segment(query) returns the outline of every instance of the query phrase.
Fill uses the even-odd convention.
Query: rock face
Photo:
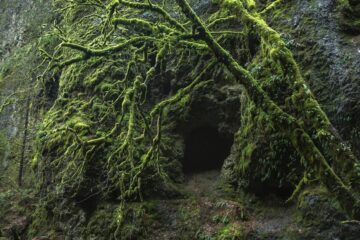
[[[299,209],[299,216],[301,224],[307,227],[305,233],[306,239],[339,239],[354,240],[360,238],[360,226],[354,222],[342,221],[347,217],[339,209],[338,203],[323,189],[314,189],[310,188],[301,194],[298,207]]]
[[[341,6],[332,0],[313,0],[311,1],[292,1],[284,4],[272,15],[268,19],[272,26],[283,35],[301,67],[306,81],[310,84],[312,90],[330,119],[341,135],[359,158],[360,137],[359,133],[360,97],[360,36],[358,31],[351,29],[343,23],[344,17]],[[332,197],[322,190],[310,188],[304,192],[299,201],[299,216],[303,224],[308,227],[304,239],[356,239],[360,237],[358,225],[350,222],[340,223],[346,217]],[[356,9],[354,1],[349,1],[353,7],[351,24],[359,20],[359,15],[355,13]]]
[[[21,137],[23,131],[26,102],[27,97],[36,92],[33,91],[34,85],[34,79],[38,73],[33,70],[39,62],[38,52],[37,54],[38,41],[43,32],[51,25],[54,14],[51,10],[51,2],[39,0],[9,1],[0,1],[0,104],[1,108],[0,115],[0,135],[7,141],[13,143]],[[17,154],[18,148],[15,144],[10,144],[6,155],[12,155]],[[3,161],[3,167],[10,165],[5,159],[1,157],[0,162]]]
[[[56,210],[61,216],[55,227],[59,238],[80,238],[86,236],[100,240],[106,233],[109,238],[113,232],[123,231],[127,239],[157,239],[160,235],[164,239],[190,239],[195,236],[200,239],[359,239],[359,228],[354,222],[340,223],[346,216],[330,195],[316,189],[309,189],[301,195],[298,205],[299,211],[279,204],[268,206],[267,202],[252,206],[258,202],[244,198],[252,204],[245,204],[236,197],[221,196],[215,186],[219,183],[206,180],[204,186],[195,182],[183,172],[186,159],[188,144],[195,145],[193,138],[199,141],[205,141],[207,137],[218,138],[209,147],[222,147],[226,157],[233,142],[234,135],[240,126],[241,96],[243,92],[240,86],[230,80],[225,84],[218,84],[215,78],[204,88],[198,89],[191,95],[185,112],[175,117],[174,126],[170,126],[166,136],[171,137],[172,150],[167,171],[169,175],[185,192],[180,191],[166,196],[160,186],[153,183],[144,195],[156,198],[140,204],[134,203],[126,209],[126,216],[130,219],[119,231],[110,219],[117,210],[117,198],[106,200],[91,198],[73,203],[64,200]],[[360,158],[360,83],[360,36],[357,31],[345,24],[342,10],[333,0],[313,0],[309,1],[295,0],[280,5],[268,18],[269,24],[282,34],[288,46],[292,50],[301,66],[305,78],[331,120],[352,149]],[[0,8],[0,104],[4,103],[6,97],[14,92],[18,92],[0,115],[0,139],[0,144],[7,147],[0,146],[0,168],[9,164],[1,164],[7,158],[12,147],[8,140],[17,138],[22,131],[26,95],[22,93],[30,91],[33,84],[31,73],[36,57],[36,42],[53,18],[50,1],[32,0],[1,0]],[[289,197],[293,186],[280,189],[275,185],[265,185],[257,178],[249,188],[257,188],[255,192],[262,199],[273,193],[278,196],[268,202],[284,201],[278,198]],[[185,80],[173,73],[168,73],[167,77],[174,79],[170,84],[158,83],[150,88],[149,93],[154,101],[175,92]],[[28,224],[28,218],[20,217],[13,221],[15,226],[7,226],[6,231],[11,232],[13,228],[23,235]],[[206,14],[211,11],[212,4],[209,0],[194,1],[193,6],[197,12]],[[265,175],[272,166],[275,172],[278,166],[256,165],[251,169]],[[290,163],[285,170],[290,173],[282,178],[292,177],[290,170],[298,167]],[[236,161],[237,154],[232,154],[226,162]],[[222,175],[228,175],[226,164],[222,170]],[[204,131],[215,131],[212,135],[200,134]],[[357,13],[351,12],[351,18],[358,18]],[[283,143],[280,147],[286,149],[289,143]],[[185,66],[183,70],[185,73],[192,66]],[[198,167],[195,172],[201,170],[214,170]],[[190,166],[186,173],[194,174]],[[42,226],[45,230],[41,234],[48,235],[46,227]],[[212,178],[220,178],[218,171]],[[264,145],[273,139],[264,139]],[[214,164],[221,169],[222,162]],[[191,156],[199,157],[199,152]],[[349,20],[349,14],[344,17]],[[239,150],[233,147],[233,152]],[[296,223],[295,218],[301,219]],[[194,185],[189,187],[188,182]]]
[[[55,15],[52,11],[52,5],[51,1],[39,0],[22,0],[24,1],[17,0],[11,1],[5,0],[0,2],[0,49],[0,56],[1,62],[14,53],[17,49],[22,47],[30,42],[39,38],[42,33],[43,29],[52,24],[51,18]]]
[[[277,30],[283,34],[301,66],[305,79],[310,85],[312,90],[335,126],[337,128],[344,139],[349,141],[353,150],[359,157],[360,135],[359,128],[360,124],[358,116],[360,112],[360,33],[350,32],[342,25],[342,15],[340,6],[333,1],[329,0],[313,0],[311,1],[295,1],[283,5],[279,11],[282,13],[277,16],[288,16],[278,18],[275,16],[271,21]],[[355,21],[356,17],[352,20]]]
[[[27,65],[34,66],[32,61],[36,60],[32,48],[36,48],[36,44],[42,33],[46,29],[51,25],[51,20],[53,15],[50,1],[34,0],[29,0],[19,1],[1,1],[0,4],[0,92],[2,99],[15,92],[25,88],[25,86],[19,86],[24,84],[30,87],[31,76],[29,77],[29,69]],[[20,112],[15,117],[14,113],[22,110],[20,102],[18,106],[15,99],[6,110],[5,108],[6,113],[0,113],[1,120],[0,123],[1,129],[7,128],[10,136],[13,137],[18,133]]]

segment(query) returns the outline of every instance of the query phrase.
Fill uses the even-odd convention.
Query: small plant
[[[228,214],[224,214],[226,215],[215,215],[212,219],[213,221],[217,223],[228,224],[230,221]]]
[[[244,237],[243,228],[237,225],[232,224],[225,227],[220,231],[218,237],[215,239],[220,240],[237,240],[244,239]]]
[[[360,176],[360,163],[356,163],[355,162],[354,167],[356,170],[358,176]]]
[[[202,231],[204,230],[200,229],[196,232],[195,239],[200,240],[216,240],[216,238],[215,238],[207,233],[206,233]]]

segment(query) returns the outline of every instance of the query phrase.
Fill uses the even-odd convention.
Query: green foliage
[[[1,191],[0,194],[0,216],[3,220],[5,216],[4,216],[8,209],[9,209],[10,205],[10,201],[12,194],[13,193],[9,190],[5,191]]]
[[[32,213],[32,218],[33,220],[30,226],[29,225],[28,235],[32,237],[36,236],[38,233],[42,233],[51,227],[49,225],[50,223],[48,219],[48,212],[46,208],[42,203],[41,205],[41,203],[37,205],[35,210],[33,214]]]
[[[232,224],[234,225],[228,225],[222,229],[221,230],[218,235],[220,235],[216,238],[219,240],[232,240],[245,239],[245,237],[243,233],[243,227],[240,226],[236,224]]]
[[[229,224],[220,229],[217,233],[213,235],[209,235],[208,233],[202,231],[198,231],[195,237],[195,239],[200,240],[237,240],[246,239],[246,234],[245,236],[243,227],[236,223],[232,223],[234,224]]]
[[[357,162],[354,166],[354,167],[356,170],[358,175],[360,175],[360,164],[358,163]]]

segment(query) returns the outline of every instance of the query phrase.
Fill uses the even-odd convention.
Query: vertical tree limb
[[[19,165],[18,180],[18,184],[21,188],[23,182],[22,181],[23,177],[24,167],[26,155],[26,150],[28,134],[29,117],[30,113],[30,96],[28,96],[26,101],[26,105],[25,120],[24,127],[23,140],[21,150],[21,156]]]

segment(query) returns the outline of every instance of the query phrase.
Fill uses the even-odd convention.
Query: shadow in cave
[[[210,170],[220,170],[226,157],[229,155],[230,151],[233,141],[233,139],[229,137],[225,137],[220,134],[215,127],[200,127],[195,129],[186,137],[185,142],[185,155],[183,163],[183,170],[185,174],[202,172]]]

